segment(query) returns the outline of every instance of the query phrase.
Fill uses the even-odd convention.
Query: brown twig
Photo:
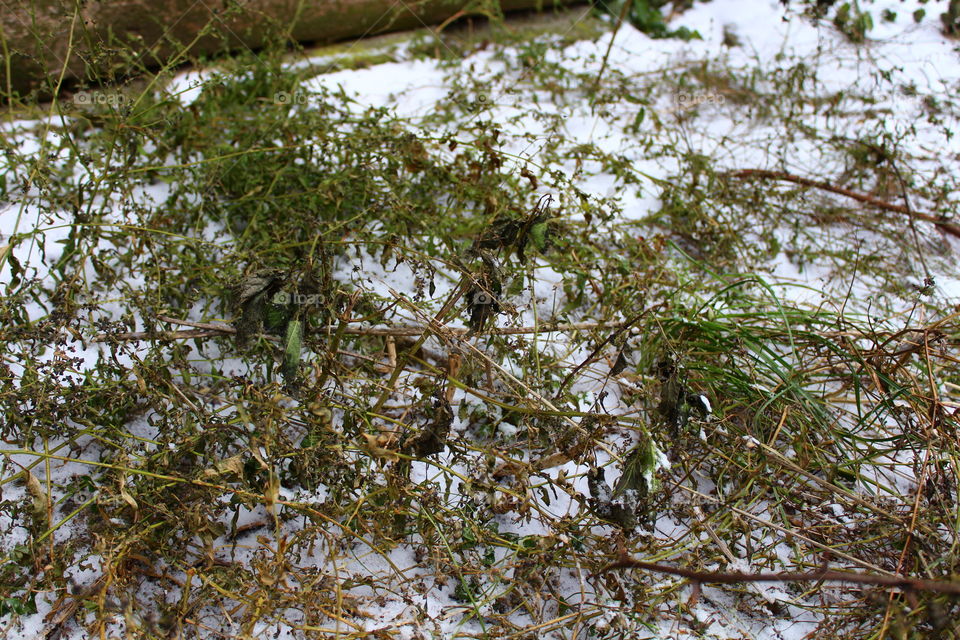
[[[731,177],[744,179],[755,178],[786,181],[838,194],[881,209],[906,215],[912,218],[932,223],[944,232],[954,236],[960,238],[960,226],[942,220],[932,215],[914,211],[906,206],[890,203],[868,195],[857,192],[822,181],[815,180],[780,171],[753,169],[745,169],[729,173]]]
[[[186,326],[197,327],[197,330],[154,332],[133,332],[113,334],[100,334],[94,337],[95,342],[106,342],[110,340],[141,340],[153,338],[166,339],[184,339],[236,334],[236,330],[232,325],[221,323],[200,323],[158,315],[157,319],[168,323]],[[544,323],[536,326],[493,328],[484,331],[483,334],[502,335],[516,335],[600,329],[615,329],[625,326],[623,322],[599,323],[595,322],[583,323]],[[407,337],[419,336],[431,330],[416,326],[402,326],[398,327],[379,328],[345,327],[341,333],[348,335]],[[444,331],[456,334],[467,334],[469,328],[444,327]],[[322,327],[315,333],[323,333],[337,330],[338,326]],[[268,335],[268,339],[280,340]]]
[[[62,628],[76,613],[85,599],[99,595],[109,585],[109,575],[103,574],[89,586],[82,589],[79,593],[70,595],[58,601],[44,619],[47,624],[37,636],[42,640],[57,636]]]
[[[235,334],[236,330],[232,327],[223,327],[218,329],[202,330],[162,331],[153,333],[145,332],[130,332],[114,334],[99,334],[93,337],[93,342],[108,342],[113,340],[122,341],[129,341],[153,339],[169,340],[214,337]],[[280,340],[271,336],[264,336],[269,339]]]
[[[605,327],[616,328],[616,330],[599,343],[587,358],[570,371],[560,384],[554,398],[559,399],[567,386],[576,375],[584,368],[594,361],[603,349],[625,331],[626,331],[641,319],[652,311],[664,307],[662,303],[646,309],[640,313],[626,321],[604,325]]]
[[[898,588],[908,591],[924,591],[950,594],[960,596],[960,582],[927,580],[903,576],[888,576],[823,569],[809,572],[751,573],[731,572],[713,572],[699,571],[645,562],[628,558],[622,558],[598,570],[595,575],[618,569],[635,568],[683,577],[698,583],[718,583],[722,584],[768,582],[837,582]]]

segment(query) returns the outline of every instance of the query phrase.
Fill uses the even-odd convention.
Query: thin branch
[[[822,181],[813,180],[785,172],[756,169],[745,169],[729,173],[731,177],[744,179],[755,178],[786,181],[815,188],[848,197],[881,209],[906,215],[910,217],[932,223],[944,232],[954,236],[960,238],[960,226],[942,220],[932,215],[914,211],[910,207],[887,202],[871,196],[857,192]]]
[[[605,326],[614,327],[618,329],[601,341],[588,357],[567,374],[559,386],[558,390],[555,395],[555,399],[559,399],[567,386],[576,375],[585,367],[592,363],[603,349],[625,331],[631,327],[652,311],[665,306],[661,303],[645,310],[628,320],[617,323],[613,323]]]
[[[236,330],[233,326],[223,323],[201,323],[158,315],[157,320],[178,325],[196,327],[197,330],[150,332],[133,332],[113,334],[100,334],[94,337],[95,342],[107,342],[113,340],[125,341],[155,339],[184,339],[230,335],[236,334]],[[625,322],[585,322],[583,323],[544,323],[536,326],[492,328],[481,333],[492,335],[517,335],[602,329],[616,329],[624,326]],[[378,328],[346,327],[341,333],[348,335],[357,335],[407,337],[419,336],[432,331],[424,327],[412,326]],[[454,334],[467,334],[469,328],[444,327],[444,331]],[[314,334],[321,334],[338,330],[338,326],[331,325],[317,330]]]
[[[875,585],[898,588],[908,591],[922,591],[951,594],[960,596],[960,583],[952,581],[938,581],[921,579],[904,576],[889,576],[823,569],[810,572],[751,573],[731,572],[709,572],[692,570],[645,562],[628,558],[622,558],[600,569],[595,575],[619,569],[635,568],[683,577],[699,583],[729,584],[735,583],[778,582],[837,582],[854,584]]]
[[[593,108],[596,98],[596,94],[599,89],[602,77],[608,64],[608,59],[616,38],[629,10],[633,4],[634,0],[625,0],[617,19],[611,38],[602,61],[601,67],[597,75],[593,86],[590,107]]]

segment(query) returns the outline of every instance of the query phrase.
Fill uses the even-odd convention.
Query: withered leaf
[[[417,456],[426,456],[442,452],[445,446],[454,417],[451,406],[444,394],[437,390],[432,397],[432,410],[426,422],[420,431],[404,443],[404,448]]]
[[[285,278],[283,271],[278,269],[261,269],[245,277],[233,287],[233,297],[238,316],[234,323],[237,333],[237,342],[241,345],[246,344],[251,336],[261,330],[265,323],[276,324],[269,318],[273,305],[273,297],[282,288]]]

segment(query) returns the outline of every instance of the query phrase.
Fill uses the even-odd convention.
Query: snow
[[[715,0],[697,4],[672,23],[699,31],[703,41],[653,40],[626,25],[616,35],[548,49],[544,59],[595,75],[612,40],[608,71],[631,76],[653,73],[671,64],[720,56],[731,66],[783,69],[800,61],[815,67],[818,92],[825,96],[839,91],[877,96],[876,109],[890,109],[884,128],[895,133],[914,127],[907,152],[919,159],[935,156],[960,158],[960,136],[944,140],[939,128],[920,118],[928,98],[952,104],[960,84],[955,44],[939,33],[939,6],[913,1],[880,0],[868,6],[876,22],[867,45],[854,47],[828,26],[818,26],[785,11],[777,0]],[[661,205],[652,180],[667,178],[678,167],[646,157],[622,131],[637,115],[635,104],[611,105],[615,118],[603,118],[586,103],[558,104],[516,90],[487,97],[484,117],[502,123],[508,151],[534,160],[548,127],[528,114],[531,98],[540,100],[539,114],[563,118],[563,136],[569,144],[592,144],[606,152],[624,155],[649,183],[628,190],[598,166],[587,167],[579,187],[587,193],[622,197],[623,220],[642,220]],[[425,632],[451,637],[457,633],[482,633],[478,622],[463,623],[456,613],[463,607],[453,597],[455,579],[445,585],[424,571],[408,550],[398,547],[385,556],[371,549],[356,548],[345,573],[384,577],[401,567],[403,590],[396,594],[355,591],[369,617],[362,623],[367,631],[399,629],[402,637],[420,637]],[[730,168],[778,168],[803,175],[823,162],[822,150],[804,141],[790,147],[787,165],[770,155],[766,143],[782,133],[774,128],[756,124],[745,111],[704,92],[659,100],[652,106],[667,118],[695,107],[702,113],[693,124],[680,125],[691,148],[720,159]],[[450,90],[447,71],[433,60],[411,60],[316,76],[302,88],[339,88],[352,97],[358,114],[369,106],[386,108],[415,127]],[[723,589],[706,586],[691,612],[701,625],[701,636],[670,615],[653,622],[657,634],[636,637],[780,638],[799,640],[815,633],[821,617],[792,604],[794,596],[780,584],[762,589],[762,598],[786,604],[791,614],[761,621],[738,611],[736,599]],[[42,212],[29,203],[30,191],[0,210],[0,247],[14,234],[31,234],[11,249],[28,274],[52,281],[49,270],[59,257],[70,230],[66,213]],[[829,262],[815,262],[799,266],[783,253],[769,264],[766,276],[779,295],[795,303],[818,306],[826,290],[850,290],[854,299],[867,301],[878,286],[868,279],[835,282]],[[362,251],[355,259],[338,263],[334,278],[384,297],[408,296],[416,275],[407,263],[384,266]],[[535,280],[517,300],[520,327],[552,319],[557,312],[562,275],[534,259]],[[48,150],[53,163],[65,149],[57,134],[45,132],[46,120],[4,123],[4,133],[19,146],[20,159]],[[525,536],[552,536],[549,519],[574,514],[578,505],[561,493],[540,517],[499,519],[500,531]],[[908,493],[916,487],[912,474],[904,474],[916,464],[916,451],[889,455],[890,473],[884,484]],[[166,89],[186,106],[195,101],[208,72],[191,70],[177,77]],[[463,60],[480,80],[497,78],[507,70],[487,52],[478,52]],[[669,541],[689,536],[691,524],[666,513],[656,522],[653,535]],[[66,570],[77,585],[91,584],[100,573],[100,557],[92,554]],[[937,271],[938,293],[946,300],[960,301],[960,271]],[[811,111],[801,115],[812,126],[855,131],[860,124]],[[68,343],[82,360],[75,379],[95,364],[101,351],[74,341]],[[81,463],[51,461],[52,478],[62,480],[87,471]],[[614,603],[604,603],[594,628],[600,631],[621,625]],[[20,619],[22,637],[38,635],[48,604],[34,616]],[[9,450],[3,457],[9,470],[33,464],[37,455]],[[253,636],[290,637],[289,626],[277,622],[256,627]],[[169,191],[161,185],[135,192],[144,203],[163,203]],[[589,380],[578,382],[585,410],[594,404],[599,387]],[[587,600],[578,577],[569,571],[559,588]],[[149,441],[156,432],[144,419],[128,426],[131,434]],[[104,301],[99,310],[104,318],[117,319],[124,309],[119,301]],[[443,300],[455,285],[452,278],[436,277],[435,301]],[[454,395],[454,406],[492,410],[458,390]],[[1,544],[6,553],[27,539],[22,530],[14,529]],[[241,510],[240,526],[266,518],[265,510]],[[420,482],[432,482],[431,466],[417,464],[412,476]],[[606,407],[613,413],[628,411],[612,388]],[[723,46],[724,29],[737,33],[743,44],[733,48]],[[885,7],[901,14],[897,23],[886,23],[876,18]],[[223,228],[213,224],[199,233],[207,241],[218,239]],[[579,477],[586,469],[570,462],[561,469],[569,477]],[[28,314],[34,321],[46,313],[41,305],[27,303]],[[790,547],[781,543],[774,551],[787,564],[790,560]],[[515,437],[518,428],[500,423],[501,438]],[[824,505],[839,519],[848,518],[841,504]],[[281,498],[306,501],[303,495],[281,487]],[[9,262],[0,265],[0,284],[12,278]],[[764,443],[745,435],[740,445],[753,450]],[[517,361],[499,363],[514,375],[523,375]],[[917,96],[890,93],[887,87],[910,87]],[[706,478],[696,478],[704,494],[717,490]],[[740,559],[726,570],[753,570],[748,561]],[[917,25],[908,16],[921,7],[928,15]],[[55,537],[62,541],[74,534],[69,522]],[[251,534],[237,548],[259,548]],[[564,354],[569,361],[582,361],[587,351]],[[456,417],[453,432],[464,432],[467,422]],[[691,596],[689,585],[676,594],[679,603]],[[877,68],[889,76],[884,85],[875,80]],[[422,324],[425,318],[407,314],[408,324]],[[710,397],[700,395],[708,414],[713,408]],[[309,499],[323,500],[325,489],[320,487]],[[932,170],[934,163],[918,161],[918,168]],[[668,466],[668,459],[658,451],[659,465]],[[9,496],[23,495],[23,488],[13,487]],[[319,567],[325,563],[319,551],[313,559]],[[128,223],[119,213],[110,223]],[[869,242],[871,238],[854,236],[853,241]],[[592,374],[601,383],[604,370]],[[232,546],[222,537],[216,546]],[[137,286],[136,275],[127,284]]]

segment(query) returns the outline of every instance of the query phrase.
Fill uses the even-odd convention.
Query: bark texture
[[[0,85],[4,94],[55,87],[62,77],[68,84],[78,80],[94,83],[118,82],[147,68],[157,68],[199,55],[243,48],[257,49],[278,36],[302,42],[322,43],[439,23],[457,15],[479,15],[519,9],[544,8],[567,3],[560,0],[110,0],[24,0],[7,4],[0,14],[0,44],[5,62],[0,69]]]

